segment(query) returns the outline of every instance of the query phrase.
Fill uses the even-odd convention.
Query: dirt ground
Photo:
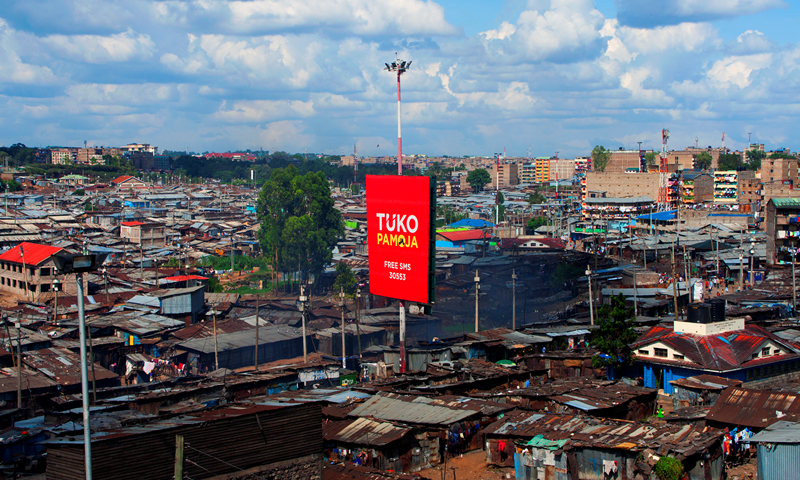
[[[753,480],[757,479],[757,467],[756,458],[752,457],[749,462],[744,464],[733,467],[728,467],[726,470],[728,480]]]
[[[443,477],[443,473],[444,465],[420,471],[419,473],[422,477],[434,480],[497,480],[509,478],[514,479],[514,468],[504,468],[500,469],[487,466],[485,462],[485,452],[481,450],[476,450],[463,455],[463,457],[450,458],[447,462],[447,474]]]

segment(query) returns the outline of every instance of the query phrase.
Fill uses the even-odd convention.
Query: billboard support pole
[[[399,319],[400,353],[400,369],[401,373],[406,373],[406,352],[405,348],[406,324],[406,320],[404,302],[401,300],[399,303]]]

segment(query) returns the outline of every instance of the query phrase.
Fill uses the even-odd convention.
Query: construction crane
[[[662,152],[660,162],[660,172],[657,211],[665,211],[669,210],[668,191],[668,176],[667,143],[670,133],[668,129],[662,129]]]

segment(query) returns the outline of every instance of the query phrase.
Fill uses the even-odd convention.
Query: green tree
[[[207,283],[207,293],[222,293],[224,290],[222,286],[216,277],[210,277]]]
[[[592,163],[593,167],[596,172],[604,172],[611,158],[611,151],[607,150],[602,146],[595,146],[591,153]]]
[[[711,165],[713,160],[711,154],[707,152],[703,151],[698,154],[695,158],[694,163],[695,168],[702,170],[707,170]]]
[[[333,289],[335,293],[341,292],[343,288],[345,294],[348,296],[354,295],[356,290],[356,279],[350,266],[344,262],[339,262],[336,267],[336,272],[337,276],[333,285]]]
[[[77,196],[81,196],[85,195],[85,190],[83,189],[76,189],[73,193],[72,195]]]
[[[540,227],[548,224],[548,218],[539,216],[541,217],[535,217],[529,218],[526,224],[526,229],[528,234],[534,233],[536,229]]]
[[[648,166],[655,165],[657,162],[657,154],[654,152],[647,152],[645,155],[645,159]]]
[[[768,158],[773,159],[791,159],[796,158],[796,157],[786,153],[782,152],[772,152],[768,157]]]
[[[344,231],[344,225],[339,211],[335,209],[328,182],[322,172],[300,174],[294,164],[272,170],[269,180],[265,182],[259,194],[258,203],[258,215],[261,225],[259,232],[259,243],[275,272],[299,272],[302,278],[307,278],[311,274],[318,275],[332,258],[332,249]]]
[[[718,159],[718,170],[723,171],[729,171],[736,170],[742,166],[742,163],[740,155],[732,153],[727,154],[721,154]]]
[[[748,170],[760,170],[762,161],[766,157],[766,153],[762,151],[758,150],[749,150],[746,152],[747,160],[746,166]]]
[[[4,191],[12,192],[16,192],[22,189],[22,185],[17,181],[12,179],[13,180],[0,180],[0,190]]]
[[[656,463],[654,467],[654,472],[658,480],[680,480],[684,474],[684,468],[682,463],[677,459],[673,457],[664,455]]]
[[[479,168],[474,170],[469,173],[466,180],[470,185],[472,187],[473,191],[478,192],[482,190],[484,185],[491,182],[491,176],[485,169]]]
[[[570,263],[561,262],[556,266],[551,277],[552,285],[557,288],[562,288],[569,282],[579,277],[582,273],[580,268]]]
[[[529,204],[533,205],[537,205],[547,203],[547,199],[543,195],[538,192],[534,192],[530,194],[529,195],[527,200]]]
[[[503,205],[505,201],[504,196],[502,192],[498,192],[498,198],[497,203],[499,204],[494,209],[498,210],[497,215],[498,221],[503,221],[504,219],[505,210],[505,206]]]
[[[608,366],[619,365],[620,363],[633,364],[633,356],[630,344],[638,338],[634,330],[635,324],[633,317],[634,308],[625,308],[625,297],[621,294],[612,298],[610,304],[603,304],[597,311],[598,327],[593,336],[593,345],[601,353],[611,357],[606,359],[595,357],[593,364],[600,366]]]

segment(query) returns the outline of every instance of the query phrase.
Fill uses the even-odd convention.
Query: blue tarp
[[[486,228],[493,227],[494,224],[485,220],[479,219],[463,219],[448,225],[444,228],[457,228],[461,227],[478,228]]]
[[[635,220],[645,220],[662,221],[666,221],[675,219],[677,210],[669,210],[671,211],[657,212],[638,216]]]

